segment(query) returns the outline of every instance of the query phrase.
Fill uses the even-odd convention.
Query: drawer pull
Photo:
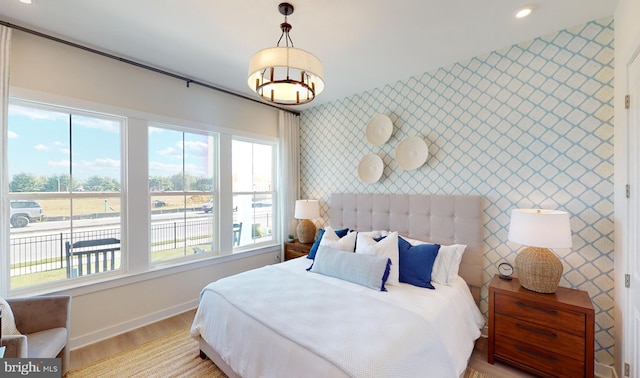
[[[544,355],[544,354],[529,350],[518,345],[516,345],[515,348],[520,351],[526,353],[542,358],[546,359],[550,361],[555,362],[557,361],[557,358],[550,356]]]
[[[518,301],[516,304],[521,307],[523,307],[527,309],[530,309],[540,311],[549,314],[553,315],[557,315],[557,311],[553,310],[549,310],[529,305],[523,303]]]
[[[541,335],[552,338],[557,338],[557,336],[555,333],[542,331],[542,330],[531,328],[517,323],[515,327],[523,330]]]

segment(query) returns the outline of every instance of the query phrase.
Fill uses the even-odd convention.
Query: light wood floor
[[[144,343],[153,339],[183,328],[191,325],[195,314],[195,309],[184,313],[132,331],[76,350],[72,350],[70,358],[71,359],[70,368],[72,370],[117,353]],[[470,359],[469,366],[494,378],[528,378],[533,376],[520,371],[498,362],[492,365],[487,362],[487,339],[481,337],[476,344],[476,347]]]
[[[144,343],[151,340],[165,335],[191,325],[193,321],[195,313],[195,309],[181,314],[137,329],[114,337],[109,339],[74,350],[70,351],[70,370],[76,369],[93,362]]]

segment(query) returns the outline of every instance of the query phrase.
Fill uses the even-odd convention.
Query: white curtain
[[[8,201],[5,201],[8,189],[7,154],[8,124],[9,76],[11,33],[12,29],[0,24],[0,127],[2,135],[0,146],[0,156],[2,160],[0,183],[0,213],[1,219],[5,220],[9,219]],[[0,250],[4,252],[0,254],[0,278],[0,296],[6,296],[9,286],[9,275],[7,274],[9,265],[9,226],[3,221],[0,230]]]
[[[299,116],[291,113],[279,110],[279,124],[278,133],[280,141],[280,171],[281,171],[279,188],[282,213],[281,222],[282,240],[287,240],[288,235],[295,235],[295,227],[298,225],[294,218],[294,212],[295,202],[299,197],[300,144],[300,129]]]

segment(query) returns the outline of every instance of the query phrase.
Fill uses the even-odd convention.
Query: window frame
[[[42,290],[55,290],[62,287],[67,287],[71,283],[75,285],[82,285],[87,282],[98,281],[120,276],[126,271],[126,264],[127,260],[126,253],[126,214],[124,210],[126,202],[126,150],[127,118],[124,116],[54,104],[13,97],[9,97],[9,106],[13,105],[58,113],[66,114],[71,117],[76,116],[114,121],[119,124],[120,191],[116,192],[87,192],[75,191],[70,187],[68,191],[52,192],[16,192],[6,191],[6,196],[1,200],[10,208],[10,201],[31,200],[35,201],[53,199],[60,199],[69,200],[70,211],[73,211],[74,200],[114,198],[119,198],[121,206],[119,227],[120,241],[120,264],[118,268],[95,275],[87,275],[79,277],[73,277],[21,287],[12,288],[10,274],[6,274],[6,287],[8,293],[29,293]],[[64,228],[65,232],[69,234],[71,243],[75,242],[74,237],[74,219],[69,219],[69,228]],[[7,239],[4,246],[8,252],[12,238],[9,225],[6,229]],[[7,253],[5,271],[10,270],[12,263],[10,253]],[[73,182],[73,170],[69,171],[70,183]],[[73,155],[73,145],[69,145],[69,156]],[[7,185],[11,182],[11,178],[6,175]],[[7,153],[7,169],[10,164]],[[73,164],[71,159],[69,165]]]
[[[220,161],[220,133],[209,130],[201,130],[177,125],[151,121],[147,121],[147,136],[150,134],[149,129],[153,128],[169,130],[175,132],[183,133],[183,140],[186,133],[199,135],[212,138],[211,145],[213,149],[212,157],[213,163],[213,171],[211,176],[214,181],[211,192],[206,192],[191,190],[170,191],[166,192],[158,191],[152,191],[147,183],[148,202],[150,205],[154,197],[162,193],[169,197],[184,198],[188,196],[206,195],[210,195],[215,204],[220,202],[220,177],[219,173]],[[155,267],[170,266],[187,261],[207,259],[213,257],[220,256],[220,242],[219,240],[220,230],[219,210],[212,217],[212,233],[211,237],[214,242],[211,245],[212,249],[205,251],[208,253],[187,255],[173,258],[153,261],[151,257],[152,249],[150,245],[149,252],[149,267]],[[151,230],[153,221],[151,216],[152,208],[149,209],[149,230]],[[182,174],[186,173],[184,170],[184,149],[183,151],[183,159]],[[148,147],[151,139],[147,138],[147,145]],[[146,170],[150,179],[149,169]],[[147,165],[151,162],[147,160]],[[187,217],[182,217],[185,221]]]
[[[278,188],[279,156],[279,138],[236,129],[230,129],[205,123],[174,118],[116,106],[19,90],[15,90],[10,97],[10,103],[22,103],[28,106],[35,104],[46,109],[70,111],[78,115],[114,117],[122,120],[120,153],[121,159],[120,183],[122,260],[120,270],[31,286],[11,289],[9,274],[3,274],[0,284],[0,293],[10,297],[59,293],[74,295],[83,295],[170,275],[200,269],[234,261],[275,253],[277,262],[281,250],[280,223],[274,220],[273,240],[233,249],[231,236],[228,241],[217,238],[219,255],[191,255],[179,260],[171,259],[169,263],[151,264],[149,243],[150,193],[148,185],[148,127],[162,125],[177,125],[179,131],[211,134],[217,133],[216,167],[218,192],[215,199],[220,206],[215,229],[219,234],[232,234],[231,214],[233,194],[231,188],[231,143],[234,138],[271,145],[273,149],[273,205],[274,219],[281,217]],[[4,215],[9,216],[8,180],[6,176],[0,180],[7,184],[7,189],[0,189],[0,204]],[[9,227],[0,229],[3,248],[8,249],[10,241]],[[9,254],[5,254],[0,263],[1,270],[9,272]],[[76,193],[72,194],[81,198],[102,196],[106,193]],[[40,194],[41,199],[58,195],[50,192]],[[14,193],[15,200],[24,194]]]
[[[271,179],[272,191],[241,191],[235,192],[231,187],[231,196],[232,204],[235,197],[239,195],[252,195],[253,197],[266,194],[270,194],[272,198],[272,236],[271,240],[267,240],[250,244],[238,246],[233,246],[233,253],[240,253],[257,248],[261,246],[267,246],[280,243],[280,225],[281,213],[279,205],[278,177],[279,177],[278,163],[279,159],[279,149],[278,142],[269,141],[264,139],[246,137],[244,136],[232,136],[231,143],[233,146],[233,141],[245,142],[246,143],[266,145],[271,147]],[[248,232],[252,232],[252,228],[247,228]],[[244,233],[244,225],[243,230]]]

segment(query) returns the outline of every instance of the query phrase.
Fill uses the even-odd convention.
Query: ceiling
[[[295,46],[313,53],[324,63],[326,88],[312,103],[296,108],[301,110],[401,80],[521,42],[593,20],[613,15],[618,0],[444,0],[290,0],[296,10],[287,20],[292,24],[291,37]],[[279,0],[34,0],[30,6],[14,0],[0,0],[0,20],[77,43],[257,99],[247,85],[248,61],[257,50],[275,46],[280,36],[280,24],[285,19],[278,11]],[[535,11],[528,18],[516,19],[514,14],[521,6],[533,4]]]

